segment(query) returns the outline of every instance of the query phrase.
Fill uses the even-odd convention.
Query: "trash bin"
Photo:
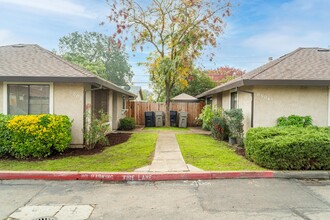
[[[162,127],[163,125],[164,119],[163,121],[164,115],[165,114],[161,111],[155,111],[155,126],[158,127]]]
[[[170,111],[170,126],[175,127],[177,127],[177,111]]]
[[[188,113],[186,112],[179,112],[179,127],[185,128],[187,127],[187,123]]]
[[[155,113],[153,112],[145,112],[145,127],[155,127]]]

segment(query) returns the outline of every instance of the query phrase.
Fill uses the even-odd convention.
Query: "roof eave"
[[[125,90],[112,83],[102,79],[98,77],[50,77],[30,76],[0,76],[0,82],[52,82],[73,83],[94,83],[99,84],[113,90],[129,96],[134,98],[137,96],[136,95]]]
[[[201,98],[213,95],[217,93],[218,93],[235,88],[240,87],[244,85],[245,85],[246,80],[241,79],[241,80],[231,83],[223,85],[207,91],[195,97],[197,98]]]

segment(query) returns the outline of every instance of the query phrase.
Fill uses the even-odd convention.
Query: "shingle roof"
[[[199,98],[203,97],[244,85],[308,85],[323,86],[330,85],[330,50],[321,48],[298,48],[298,49],[279,58],[255,69],[242,76],[207,91],[197,96]]]
[[[14,81],[18,82],[27,81],[39,81],[46,82],[44,81],[64,82],[85,82],[96,83],[119,92],[126,94],[130,96],[135,96],[131,93],[122,89],[116,85],[99,77],[80,67],[65,60],[51,52],[35,44],[20,44],[16,45],[0,46],[0,81]]]
[[[198,101],[198,99],[185,93],[181,93],[183,94],[180,94],[172,98],[171,100],[176,101]]]

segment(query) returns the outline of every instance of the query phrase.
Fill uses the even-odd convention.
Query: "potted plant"
[[[224,117],[228,126],[229,130],[229,143],[233,145],[236,144],[240,145],[242,144],[243,136],[243,118],[244,120],[242,109],[232,109],[224,111]]]

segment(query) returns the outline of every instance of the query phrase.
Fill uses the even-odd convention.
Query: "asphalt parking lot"
[[[273,179],[225,179],[221,180],[197,181],[131,182],[118,183],[91,181],[60,181],[4,180],[0,182],[0,219],[36,219],[42,217],[56,217],[53,219],[221,219],[329,219],[330,213],[330,181]]]

